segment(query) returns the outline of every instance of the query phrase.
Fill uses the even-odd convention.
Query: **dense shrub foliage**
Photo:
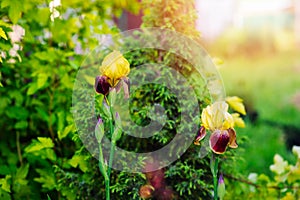
[[[102,182],[97,169],[97,163],[82,147],[81,143],[76,134],[70,111],[73,85],[74,78],[86,52],[99,45],[101,34],[109,34],[118,30],[111,25],[113,16],[119,16],[123,8],[136,12],[139,6],[134,1],[128,2],[128,5],[121,2],[101,1],[62,1],[61,5],[51,2],[39,0],[18,1],[2,0],[1,4],[1,41],[0,45],[2,61],[0,70],[1,76],[0,101],[1,123],[1,158],[0,165],[1,183],[0,193],[1,199],[46,199],[48,194],[53,199],[65,198],[70,199],[95,198],[103,196],[101,188]]]
[[[127,9],[132,12],[137,12],[140,5],[133,1],[93,1],[89,2],[75,1],[63,1],[59,4],[40,0],[27,0],[23,2],[1,0],[1,41],[0,45],[2,61],[1,66],[1,86],[0,110],[2,118],[0,122],[1,131],[0,190],[0,199],[104,199],[104,181],[98,169],[98,162],[86,151],[77,135],[71,112],[72,91],[74,79],[86,53],[101,44],[101,34],[112,34],[118,31],[113,25],[113,16],[119,16],[122,9]],[[207,159],[197,159],[198,153],[197,148],[192,147],[182,158],[164,170],[166,183],[179,199],[189,195],[193,198],[207,197],[211,188]],[[151,104],[156,103],[166,105],[166,111],[170,118],[162,134],[150,141],[137,143],[134,147],[129,141],[133,140],[125,137],[118,144],[126,149],[143,150],[151,150],[167,143],[173,136],[179,110],[175,110],[176,100],[163,86],[149,85],[141,91],[142,95],[133,94],[132,101],[131,114],[138,125],[148,120],[143,105],[134,104],[142,100]],[[113,199],[139,199],[139,189],[148,182],[144,174],[135,174],[112,171],[112,193]],[[166,64],[187,74],[191,73],[187,61],[174,62],[176,55],[169,55],[165,52],[152,50],[145,54],[141,51],[129,52],[125,56],[134,67],[144,63],[157,63],[162,60]],[[180,6],[184,6],[184,1],[175,1],[167,5],[168,15],[172,18]],[[192,27],[186,30],[170,21],[167,27],[194,36],[196,32]],[[143,26],[153,26],[151,20],[159,19],[164,20],[151,11]],[[198,99],[200,108],[210,102],[209,98],[204,95],[202,99]],[[144,1],[147,8],[156,9],[154,4]],[[185,20],[194,20],[194,14],[188,15]],[[134,41],[128,41],[128,45],[134,45]],[[162,26],[163,22],[154,26]]]

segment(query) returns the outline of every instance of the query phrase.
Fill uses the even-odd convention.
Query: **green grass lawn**
[[[244,149],[237,152],[246,160],[238,164],[237,168],[246,175],[250,172],[266,173],[270,173],[269,168],[273,161],[273,157],[276,153],[280,154],[288,160],[293,161],[294,157],[285,144],[287,134],[300,134],[300,132],[296,133],[294,129],[287,131],[292,127],[300,128],[300,110],[294,105],[293,100],[296,93],[300,93],[300,51],[295,51],[291,52],[284,52],[271,55],[262,55],[254,57],[236,57],[226,58],[224,65],[221,66],[220,70],[228,96],[235,95],[245,98],[244,99],[249,111],[255,111],[259,114],[256,123],[248,121],[246,128],[238,130],[238,137],[247,136],[249,140],[245,142],[241,145]]]

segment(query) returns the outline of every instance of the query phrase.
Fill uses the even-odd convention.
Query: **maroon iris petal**
[[[214,153],[219,154],[220,154],[224,153],[228,145],[229,141],[229,134],[227,130],[215,130],[212,134],[210,138],[209,144],[210,142],[210,147]]]
[[[201,126],[194,141],[195,146],[196,145],[200,145],[200,141],[206,136],[206,131],[204,127],[202,126]]]
[[[95,80],[95,88],[96,92],[104,95],[107,95],[109,91],[110,86],[108,82],[107,81],[107,77],[105,76],[97,76]]]

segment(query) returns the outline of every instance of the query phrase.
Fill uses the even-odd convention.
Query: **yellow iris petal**
[[[207,129],[213,131],[217,129],[222,130],[226,130],[230,128],[233,128],[234,124],[234,120],[232,116],[227,112],[228,110],[228,105],[227,103],[223,101],[213,103],[211,106],[207,106],[203,111],[201,116],[202,126],[203,126]]]
[[[209,128],[213,126],[212,120],[213,122],[212,117],[211,110],[210,106],[207,106],[203,111],[201,115],[202,126],[206,127],[204,128],[207,129],[211,129]]]
[[[123,56],[119,51],[113,51],[105,57],[100,68],[100,71],[102,75],[107,77],[108,78],[108,82],[112,87],[116,86],[120,79],[127,76],[129,74],[130,70],[130,65],[129,63]]]
[[[231,114],[234,120],[234,124],[239,127],[242,128],[246,127],[245,126],[245,123],[243,119],[241,118],[239,113],[235,113]]]
[[[243,100],[240,98],[236,96],[231,96],[233,97],[228,97],[227,96],[226,101],[232,109],[244,115],[246,115],[246,112],[245,107],[243,103]]]
[[[227,130],[227,129],[235,127],[234,126],[234,120],[232,116],[232,115],[227,112],[225,114],[224,112],[224,117],[222,127],[221,129],[223,130]]]

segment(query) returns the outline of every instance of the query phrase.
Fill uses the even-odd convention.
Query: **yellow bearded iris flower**
[[[234,118],[228,111],[228,104],[223,101],[218,101],[209,106],[204,109],[201,115],[201,119],[202,123],[194,142],[194,144],[199,145],[201,140],[206,136],[206,130],[210,131],[211,135],[209,140],[209,144],[212,151],[217,154],[223,154],[228,146],[232,148],[237,148],[238,146],[236,142],[236,133],[233,128],[235,123]]]
[[[114,87],[118,84],[119,80],[128,75],[130,71],[130,65],[129,63],[123,56],[119,51],[113,51],[105,57],[100,68],[101,75],[107,77],[107,82],[111,85],[109,86]]]

